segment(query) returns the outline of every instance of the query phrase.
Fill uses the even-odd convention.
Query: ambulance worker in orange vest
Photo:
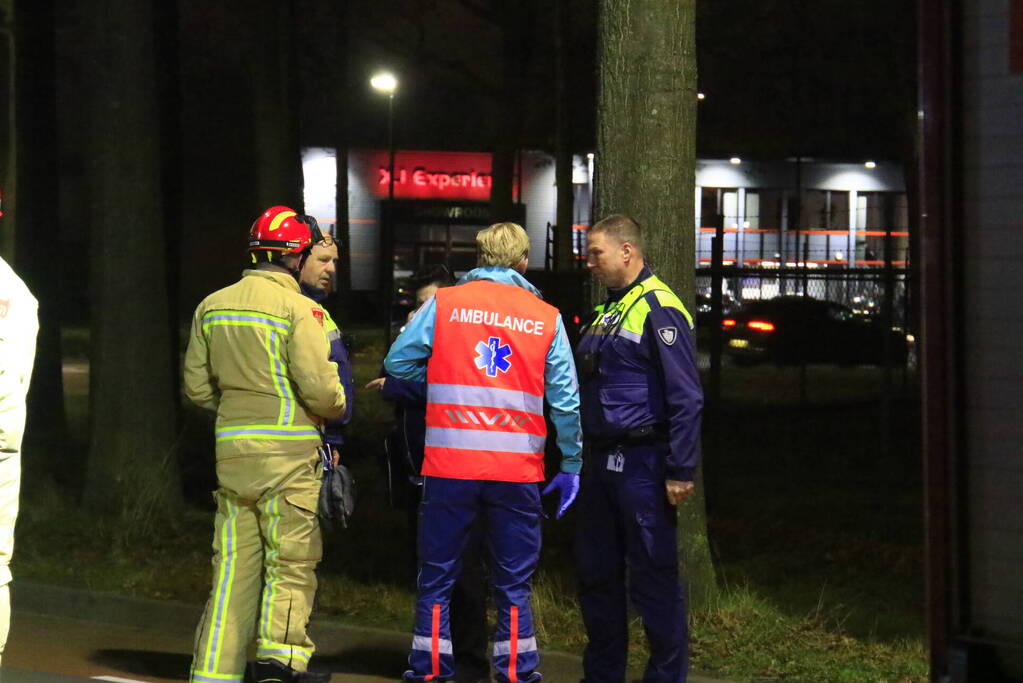
[[[559,518],[578,494],[581,442],[577,378],[570,348],[558,310],[542,301],[538,292],[522,275],[527,266],[528,236],[518,224],[498,223],[477,234],[478,268],[467,273],[457,286],[441,289],[418,312],[392,346],[384,362],[387,373],[400,379],[428,381],[423,492],[420,508],[418,602],[406,681],[453,681],[454,674],[449,615],[451,591],[461,569],[459,562],[475,518],[484,517],[499,618],[491,656],[500,683],[536,682],[541,678],[530,604],[530,581],[538,562],[541,539],[541,509],[538,483],[543,481],[546,432],[543,408],[546,397],[562,457],[561,470],[543,492],[560,492]]]

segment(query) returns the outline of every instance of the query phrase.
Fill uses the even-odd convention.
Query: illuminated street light
[[[395,76],[388,72],[382,72],[375,75],[370,79],[370,83],[373,88],[378,91],[392,96],[397,88],[398,82]]]
[[[876,163],[873,161],[866,161],[864,165],[867,169],[872,169],[876,168]]]
[[[705,100],[706,96],[704,92],[698,92],[697,95],[697,99],[703,101],[701,100]]]
[[[732,165],[738,165],[742,163],[741,158],[737,157],[733,157],[729,160]]]

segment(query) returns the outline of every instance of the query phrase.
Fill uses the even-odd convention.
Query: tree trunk
[[[287,205],[299,211],[303,210],[301,155],[298,111],[300,91],[293,67],[296,49],[294,0],[269,1],[261,0],[252,6],[258,14],[257,56],[253,64],[251,85],[253,96],[254,138],[257,182],[256,195],[258,202],[254,215],[271,205]]]
[[[603,0],[600,21],[600,92],[598,106],[598,143],[596,157],[596,205],[598,217],[621,212],[637,220],[644,228],[646,252],[659,275],[691,306],[694,294],[695,233],[694,218],[696,98],[695,0]],[[708,543],[702,480],[697,481],[698,496],[680,507],[679,541],[680,563],[689,584],[690,603],[698,608],[708,604],[716,594],[716,580]]]
[[[181,498],[175,439],[179,399],[176,389],[178,332],[167,323],[169,305],[165,227],[160,87],[164,64],[157,65],[156,0],[94,0],[86,16],[91,99],[89,167],[92,235],[91,438],[84,501],[92,508],[120,513],[122,520],[139,530]]]
[[[522,114],[523,37],[526,30],[527,3],[501,2],[495,6],[502,33],[502,102],[494,106],[492,113],[500,122],[496,130],[496,138],[492,160],[491,215],[494,221],[512,220],[512,207],[515,202],[515,178],[517,150],[519,145]]]
[[[348,121],[345,94],[350,92],[348,73],[348,0],[340,0],[336,5],[335,33],[332,50],[327,53],[331,56],[334,88],[330,99],[334,122],[336,157],[336,174],[335,210],[336,220],[335,234],[339,249],[339,263],[337,273],[337,306],[344,309],[343,319],[347,319],[351,303],[351,248],[348,202]]]
[[[15,124],[15,95],[14,72],[16,62],[14,54],[13,21],[13,12],[8,1],[0,11],[3,20],[0,24],[0,73],[3,79],[0,85],[0,195],[5,216],[0,222],[0,255],[10,263],[14,263],[14,222],[10,212],[15,192],[14,178],[16,166]]]
[[[42,451],[55,467],[48,467],[63,484],[80,481],[80,464],[72,449],[67,447],[62,370],[61,339],[62,284],[60,268],[54,270],[54,259],[61,259],[59,227],[56,223],[57,177],[54,171],[57,161],[55,83],[54,17],[52,0],[19,0],[15,7],[16,67],[15,71],[16,153],[19,162],[16,169],[17,200],[6,205],[16,223],[14,265],[39,301],[40,332],[28,403],[27,458]]]
[[[571,17],[569,0],[556,0],[556,65],[555,84],[556,129],[555,142],[557,201],[556,208],[556,222],[554,240],[554,271],[570,270],[574,265],[573,242],[574,208],[573,157],[571,146],[571,99],[569,95],[567,82],[570,77],[568,66],[571,44]]]

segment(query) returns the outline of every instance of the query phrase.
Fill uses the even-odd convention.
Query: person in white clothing
[[[18,510],[21,464],[21,447],[26,417],[26,399],[34,361],[38,328],[38,303],[25,284],[4,260],[0,257],[0,657],[5,649],[10,623],[10,604],[9,585],[11,581],[10,561],[13,552],[15,524]]]

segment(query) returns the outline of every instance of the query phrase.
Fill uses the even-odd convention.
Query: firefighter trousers
[[[530,582],[538,562],[541,543],[541,509],[538,486],[534,483],[518,483],[426,477],[420,509],[418,544],[420,563],[413,643],[409,659],[410,670],[405,673],[405,681],[453,680],[455,674],[450,622],[450,606],[453,587],[461,571],[461,562],[474,522],[482,516],[497,609],[497,624],[491,660],[499,683],[525,683],[539,680],[539,655],[534,634],[530,598]]]
[[[18,510],[21,470],[21,452],[0,452],[0,657],[3,654],[8,637],[10,622],[10,600],[9,587],[12,577],[10,566],[13,551],[15,526]]]
[[[651,651],[643,679],[644,683],[684,683],[688,673],[688,637],[684,596],[678,573],[676,510],[666,500],[664,466],[667,443],[594,449],[585,464],[578,505],[579,511],[575,546],[579,585],[579,599],[588,641],[584,654],[584,683],[624,683],[626,675],[628,637],[626,600],[628,596],[642,620]]]
[[[309,455],[245,455],[217,460],[218,489],[214,495],[217,505],[213,545],[213,583],[211,593],[196,633],[190,680],[205,683],[243,681],[247,653],[255,634],[256,659],[277,661],[298,671],[305,671],[315,647],[306,632],[317,584],[315,570],[322,555],[322,539],[316,513],[322,470],[318,453],[311,448]]]

